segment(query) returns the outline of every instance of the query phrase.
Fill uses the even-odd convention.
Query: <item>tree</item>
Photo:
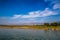
[[[49,26],[49,23],[44,23],[45,26]]]
[[[49,25],[56,26],[59,24],[57,22],[54,22]]]

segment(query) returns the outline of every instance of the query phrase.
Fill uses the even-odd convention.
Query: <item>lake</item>
[[[44,30],[32,29],[14,29],[4,28],[0,28],[0,40],[60,40],[60,31],[54,30]]]

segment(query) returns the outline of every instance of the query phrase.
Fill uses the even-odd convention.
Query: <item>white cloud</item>
[[[44,0],[46,2],[50,1],[50,4],[49,5],[53,5],[53,10],[55,10],[55,9],[60,9],[60,0]],[[54,5],[53,4],[54,4]]]
[[[34,18],[30,18],[25,20],[20,20],[17,22],[15,23],[18,24],[25,24],[23,25],[28,24],[26,25],[30,24],[28,25],[33,24],[41,23]]]
[[[53,7],[53,9],[60,9],[60,4],[55,4]]]
[[[11,18],[14,19],[21,17],[21,15],[15,15]]]
[[[40,17],[51,16],[52,15],[56,15],[57,13],[53,11],[49,10],[49,8],[46,8],[45,10],[40,13],[41,14]]]
[[[15,15],[12,17],[13,19],[20,18],[31,18],[42,17],[53,15],[54,15],[58,14],[56,12],[52,11],[48,8],[44,9],[46,10],[41,11],[37,11],[29,12],[28,15]]]
[[[35,11],[33,12],[29,12],[28,15],[22,15],[21,19],[22,18],[32,18],[39,17],[40,13],[39,12],[41,11]]]

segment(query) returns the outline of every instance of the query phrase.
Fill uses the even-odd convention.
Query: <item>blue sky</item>
[[[26,24],[37,24],[47,22],[59,22],[60,20],[60,0],[0,0],[0,24],[7,25],[13,25],[11,24],[15,25]]]

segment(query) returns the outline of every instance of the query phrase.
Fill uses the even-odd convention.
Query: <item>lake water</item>
[[[51,30],[37,30],[33,29],[35,30],[31,29],[12,29],[0,28],[0,40],[60,40],[60,31],[56,31],[55,29],[55,31]]]

